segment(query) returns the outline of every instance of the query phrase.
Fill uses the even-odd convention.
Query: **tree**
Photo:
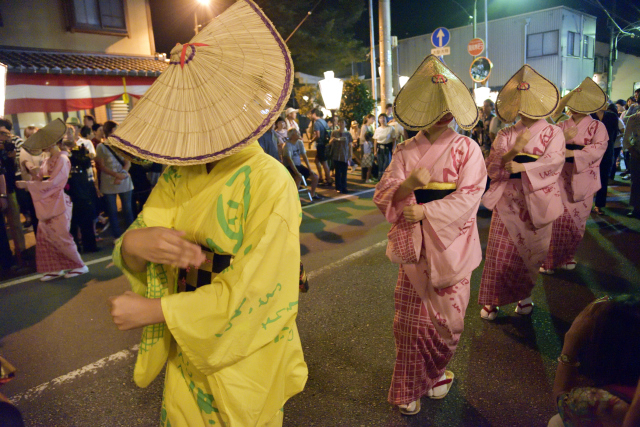
[[[347,126],[351,121],[356,120],[361,126],[364,116],[372,112],[375,106],[375,102],[373,99],[368,85],[354,75],[350,80],[344,82],[343,91],[343,95],[339,114],[347,120]]]
[[[287,44],[292,55],[296,71],[317,75],[322,75],[323,71],[334,69],[339,70],[354,62],[359,62],[365,59],[368,49],[362,46],[362,41],[355,39],[354,26],[364,12],[364,2],[351,0],[335,0],[331,2],[323,1],[313,13],[300,27]],[[255,0],[272,21],[285,40],[317,2],[317,0]]]
[[[295,97],[297,102],[299,106],[299,114],[305,115],[317,106],[322,104],[322,98],[317,86],[315,85],[305,85],[298,87],[295,91]]]

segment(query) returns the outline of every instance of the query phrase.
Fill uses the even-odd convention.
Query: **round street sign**
[[[449,30],[443,27],[439,27],[432,33],[431,38],[432,45],[436,48],[442,48],[448,45],[450,38],[450,34]]]
[[[470,67],[470,73],[471,77],[474,82],[481,83],[485,81],[489,78],[492,68],[492,64],[490,60],[486,57],[478,57],[473,60]]]
[[[478,56],[479,55],[483,52],[485,47],[484,42],[481,38],[473,38],[469,43],[467,48],[470,55],[474,56]]]

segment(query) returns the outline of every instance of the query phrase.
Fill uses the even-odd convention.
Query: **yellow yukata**
[[[134,273],[123,264],[120,238],[114,251],[114,261],[125,273],[132,285],[133,291],[150,298],[160,297],[166,323],[145,326],[133,378],[140,387],[146,387],[158,374],[167,362],[161,425],[174,427],[223,426],[282,426],[284,402],[304,388],[308,373],[295,320],[298,306],[300,254],[299,227],[302,214],[295,185],[285,168],[267,154],[254,142],[239,152],[219,161],[208,174],[205,165],[169,167],[161,177],[132,228],[160,226],[185,231],[187,239],[208,248],[213,252],[232,256],[232,264],[215,277],[210,285],[201,286],[192,292],[176,293],[177,268],[149,263],[146,272]]]

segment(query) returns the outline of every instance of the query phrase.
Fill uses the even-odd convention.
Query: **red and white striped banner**
[[[7,78],[5,109],[5,114],[14,114],[30,112],[59,112],[89,109],[104,105],[117,99],[125,93],[122,76],[55,75],[47,74],[20,74],[8,73]],[[157,77],[124,77],[126,81],[126,92],[131,96],[138,98],[142,96],[155,80]]]

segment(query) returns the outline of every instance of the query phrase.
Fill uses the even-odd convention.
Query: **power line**
[[[629,35],[631,35],[631,33],[629,33],[623,30],[611,16],[605,7],[601,4],[599,0],[595,0],[597,3],[603,10],[607,15],[609,18],[618,29],[620,32]],[[629,23],[630,24],[629,22],[625,20],[625,22]]]
[[[301,25],[305,22],[308,17],[312,15],[312,14],[318,6],[322,1],[323,0],[319,0],[310,11],[308,11],[304,18],[301,21],[287,38],[285,41],[286,44],[293,35],[294,35]]]

